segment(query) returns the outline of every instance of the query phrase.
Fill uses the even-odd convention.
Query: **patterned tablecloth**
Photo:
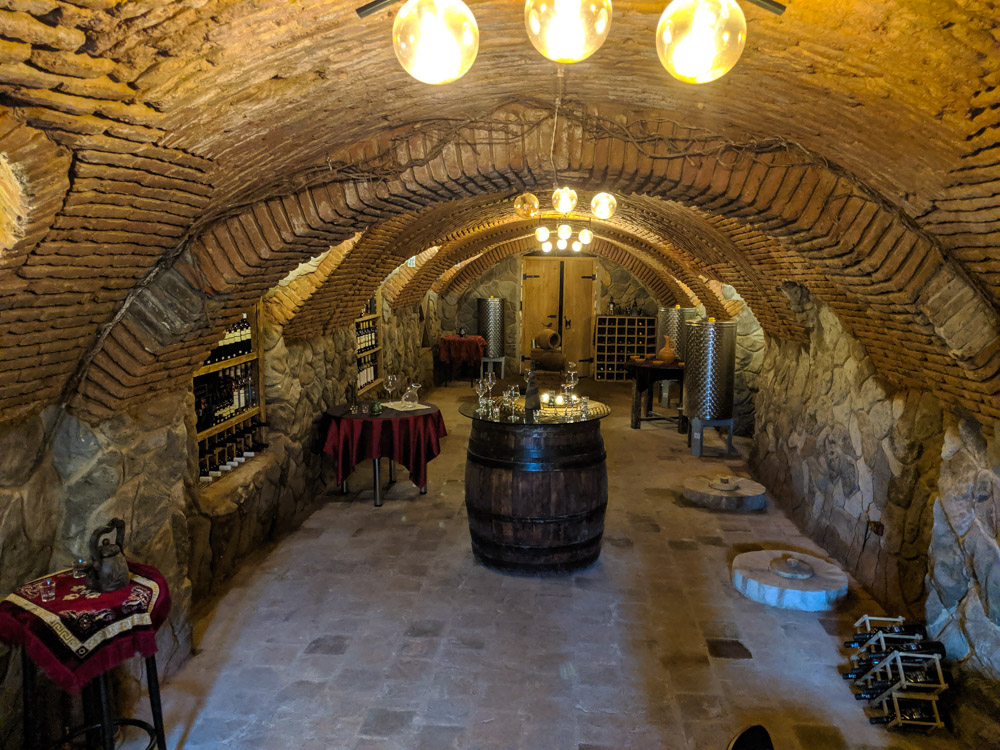
[[[155,634],[169,614],[171,602],[166,581],[156,568],[129,561],[130,583],[114,592],[102,593],[86,588],[86,579],[73,577],[71,570],[64,570],[22,585],[0,603],[0,642],[23,646],[32,660],[58,685],[67,691],[77,693],[91,680],[136,654],[147,657],[157,653]],[[55,580],[55,598],[44,603],[41,598],[41,582],[47,578]]]
[[[479,364],[486,350],[487,343],[483,337],[476,335],[459,336],[454,334],[440,338],[438,344],[438,357],[442,363]]]

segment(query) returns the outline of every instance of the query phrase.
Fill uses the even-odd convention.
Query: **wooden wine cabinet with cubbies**
[[[643,356],[656,353],[656,341],[655,337],[656,321],[654,317],[612,316],[597,316],[594,337],[594,361],[593,376],[595,380],[608,381],[623,381],[627,379],[626,364],[630,357],[636,355]]]
[[[193,379],[199,459],[199,480],[205,485],[237,469],[266,446],[262,340],[261,331],[261,306],[260,302],[227,329],[223,338],[210,354],[205,364],[194,372]]]

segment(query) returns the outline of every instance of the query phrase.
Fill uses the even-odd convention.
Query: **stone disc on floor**
[[[747,478],[735,476],[714,476],[703,475],[689,478],[684,483],[684,495],[687,500],[696,505],[713,510],[736,512],[745,512],[761,510],[766,507],[765,486]]]
[[[810,555],[784,550],[761,550],[740,554],[733,560],[731,570],[733,585],[745,596],[755,601],[781,608],[813,612],[831,610],[846,595],[848,588],[848,576],[835,565]]]

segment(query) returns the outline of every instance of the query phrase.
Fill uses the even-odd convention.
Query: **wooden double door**
[[[560,335],[564,354],[568,361],[576,361],[581,378],[590,375],[590,368],[594,298],[595,262],[593,258],[561,258],[525,257],[523,265],[522,298],[522,357],[530,357],[532,340],[545,329],[553,330]]]

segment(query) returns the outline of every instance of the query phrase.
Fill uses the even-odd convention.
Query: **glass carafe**
[[[401,398],[404,403],[417,404],[419,401],[418,391],[421,385],[416,383],[411,383],[406,391]]]

